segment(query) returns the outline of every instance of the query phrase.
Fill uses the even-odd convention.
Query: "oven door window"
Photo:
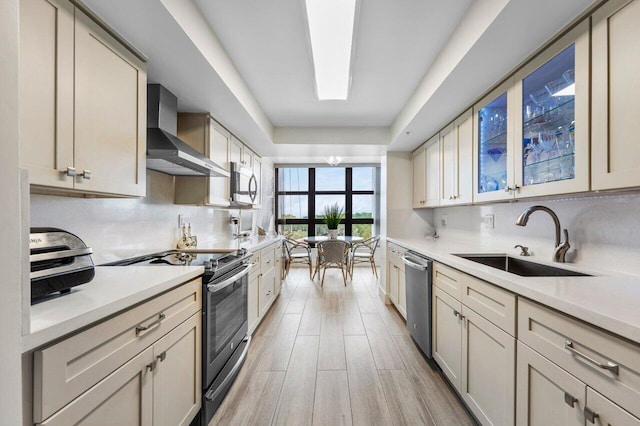
[[[206,348],[208,361],[212,363],[216,360],[217,356],[230,344],[233,337],[245,324],[247,320],[247,277],[245,276],[225,288],[214,293],[207,292],[207,337]]]

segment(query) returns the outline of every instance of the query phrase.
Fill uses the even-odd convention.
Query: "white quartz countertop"
[[[97,266],[95,270],[95,277],[91,282],[71,288],[71,293],[30,306],[30,333],[22,338],[22,353],[30,351],[128,308],[195,278],[203,274],[204,270],[203,266],[121,266]]]
[[[594,275],[590,277],[522,277],[455,256],[454,254],[502,253],[485,245],[436,239],[387,238],[388,241],[422,254],[446,265],[479,278],[522,296],[548,306],[640,344],[640,277],[620,276],[607,276],[595,271],[580,268],[570,264],[557,264],[535,260],[536,262]]]
[[[241,238],[217,239],[218,240],[200,242],[196,251],[231,251],[243,248],[252,251],[256,251],[280,240],[284,237],[277,235],[266,235],[264,236],[253,236]]]

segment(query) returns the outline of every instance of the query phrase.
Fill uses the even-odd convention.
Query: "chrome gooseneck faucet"
[[[540,205],[536,205],[527,209],[520,214],[516,221],[516,225],[521,226],[526,226],[530,215],[536,211],[546,211],[552,218],[555,225],[555,248],[552,261],[557,262],[565,263],[565,256],[570,247],[567,228],[563,230],[564,238],[563,242],[560,239],[560,232],[561,228],[559,220],[557,216],[550,208]]]

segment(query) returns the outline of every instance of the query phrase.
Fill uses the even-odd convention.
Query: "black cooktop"
[[[99,266],[127,266],[131,265],[140,266],[166,265],[183,266],[204,266],[206,275],[218,274],[242,262],[247,256],[247,252],[244,248],[236,251],[228,253],[190,253],[178,250],[174,250],[158,253],[140,256],[104,264]]]

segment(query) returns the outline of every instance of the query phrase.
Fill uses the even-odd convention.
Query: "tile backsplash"
[[[193,234],[198,236],[199,247],[206,247],[206,243],[231,238],[232,228],[229,218],[231,214],[237,215],[238,211],[199,206],[173,205],[173,177],[153,171],[147,171],[147,197],[139,199],[95,198],[80,198],[32,194],[30,210],[32,227],[54,227],[64,229],[77,235],[90,247],[94,250],[93,261],[97,264],[143,254],[174,248],[180,236],[178,225],[178,215],[183,214],[186,221],[191,223]],[[269,190],[268,185],[273,184],[273,168],[268,159],[263,159],[262,209],[254,212],[254,225],[262,225],[266,230],[273,229],[273,190]]]
[[[638,214],[640,210],[640,194],[636,193],[622,194],[600,195],[578,198],[573,198],[440,208],[434,211],[434,224],[442,238],[468,239],[471,243],[479,238],[484,242],[490,240],[491,245],[516,256],[520,251],[512,247],[516,244],[528,246],[536,258],[545,261],[551,260],[554,246],[555,230],[551,217],[544,212],[534,212],[525,227],[515,225],[516,219],[523,210],[534,205],[543,205],[552,209],[558,215],[562,228],[568,229],[571,248],[567,255],[567,260],[587,268],[624,274],[640,275],[640,221]],[[490,228],[482,222],[485,215],[494,215],[494,227]],[[447,225],[443,227],[442,220],[445,214]]]

